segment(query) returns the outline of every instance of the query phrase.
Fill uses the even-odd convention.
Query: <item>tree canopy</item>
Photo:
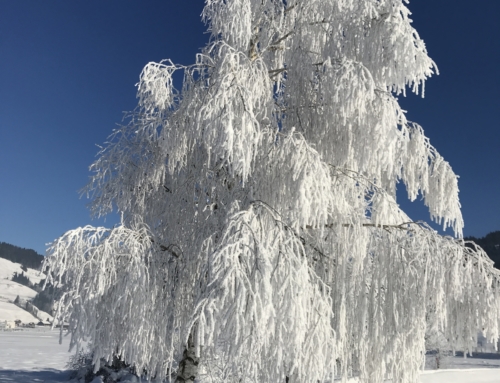
[[[423,94],[425,81],[438,70],[410,21],[406,0],[296,0],[207,0],[202,16],[212,37],[191,66],[176,65],[169,60],[145,65],[138,84],[138,106],[125,125],[114,131],[92,168],[93,178],[85,190],[92,199],[91,211],[98,217],[115,210],[121,214],[121,224],[111,229],[89,226],[68,231],[48,248],[51,282],[65,290],[58,307],[59,318],[69,321],[73,345],[90,337],[97,369],[101,358],[112,360],[114,356],[158,376],[183,373],[180,362],[187,351],[200,358],[200,365],[181,379],[228,382],[315,382],[358,375],[361,382],[378,383],[389,375],[396,382],[417,382],[424,352],[426,329],[443,332],[452,347],[470,348],[481,328],[489,338],[498,338],[500,310],[498,273],[481,248],[464,246],[457,176],[428,140],[419,124],[408,121],[397,100],[408,90]],[[424,223],[412,221],[396,202],[396,186],[404,183],[411,201],[421,196],[433,220],[454,230],[456,238],[441,236]],[[185,78],[181,90],[174,89],[173,74],[181,70]]]

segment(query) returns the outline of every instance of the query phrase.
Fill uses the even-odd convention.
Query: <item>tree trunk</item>
[[[182,360],[180,361],[176,379],[175,383],[182,383],[186,382],[193,383],[198,373],[198,369],[199,359],[196,355],[195,350],[194,343],[192,339],[192,335],[190,335],[188,341],[187,347],[184,351]]]

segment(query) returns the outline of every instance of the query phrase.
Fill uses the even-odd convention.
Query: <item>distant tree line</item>
[[[23,248],[3,242],[0,242],[0,257],[22,265],[23,266],[23,270],[27,271],[26,268],[39,269],[45,257],[31,249],[27,249]]]
[[[38,284],[33,284],[29,279],[23,272],[19,273],[15,272],[11,280],[18,283],[28,287],[36,291],[37,295],[32,299],[31,298],[31,303],[40,310],[44,311],[50,314],[52,313],[54,299],[59,297],[60,292],[56,289],[50,283],[46,285],[44,290],[45,279],[40,280]],[[20,305],[19,295],[13,303]]]
[[[492,232],[481,238],[471,237],[466,237],[465,240],[472,241],[474,242],[482,248],[495,263],[495,268],[500,269],[500,231]]]
[[[19,273],[15,272],[11,280],[15,282],[33,289],[35,287],[34,286],[29,279],[24,273],[24,272]]]

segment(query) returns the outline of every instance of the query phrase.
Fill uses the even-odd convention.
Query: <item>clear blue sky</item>
[[[78,192],[89,180],[88,166],[93,162],[98,149],[122,117],[122,112],[136,107],[135,86],[142,68],[147,62],[170,58],[176,63],[190,64],[207,39],[200,15],[204,1],[197,0],[0,0],[0,240],[45,254],[45,245],[70,229],[88,224],[112,226],[117,219],[111,216],[106,222],[91,220],[86,205],[88,200],[79,198]],[[421,124],[432,142],[459,175],[466,235],[482,236],[491,231],[500,230],[500,96],[500,23],[500,1],[474,2],[462,0],[413,0],[409,6],[413,13],[414,24],[442,74],[427,81],[425,99],[411,96],[401,101],[410,119]],[[403,205],[414,219],[427,219],[418,203],[414,206]]]

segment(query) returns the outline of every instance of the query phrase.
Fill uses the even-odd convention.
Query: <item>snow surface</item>
[[[15,263],[3,258],[0,258],[0,279],[2,280],[6,279],[11,279],[14,273],[16,272],[19,274],[24,273],[29,279],[33,284],[37,284],[43,279],[45,279],[45,275],[38,270],[28,268],[26,272],[21,269],[21,265],[19,263]]]
[[[470,369],[466,370],[460,369],[455,369],[453,370],[445,370],[425,371],[421,376],[421,383],[448,383],[450,382],[455,383],[500,383],[500,369]]]
[[[5,321],[14,321],[18,319],[22,321],[22,323],[37,323],[39,320],[32,315],[27,311],[17,306],[11,302],[0,300],[0,322]],[[0,289],[2,288],[0,285]]]
[[[51,330],[47,328],[39,328],[35,329],[25,329],[18,331],[0,331],[0,382],[26,383],[41,382],[47,383],[60,382],[64,382],[68,380],[69,374],[65,369],[66,364],[72,354],[68,352],[69,342],[69,337],[64,337],[61,344],[59,344],[59,330]]]
[[[69,357],[73,354],[68,352],[69,338],[64,336],[61,344],[59,344],[59,330],[52,330],[45,328],[25,329],[18,331],[0,331],[0,382],[25,383],[41,382],[48,383],[56,383],[67,382],[70,374],[65,370]],[[420,383],[500,383],[500,354],[496,360],[495,356],[490,354],[489,357],[477,358],[448,357],[445,362],[454,369],[424,371],[421,376]]]
[[[27,300],[35,297],[37,293],[32,289],[28,287],[4,278],[0,280],[0,300],[7,301],[14,301],[18,294],[21,299]]]
[[[65,369],[71,353],[68,352],[69,338],[65,337],[59,345],[59,330],[53,330],[46,328],[38,328],[13,331],[0,331],[0,382],[25,383],[39,382],[50,383],[68,382],[69,374]],[[500,383],[500,354],[497,359],[491,355],[489,357],[477,358],[448,357],[442,360],[441,365],[448,369],[424,371],[421,376],[421,383]],[[37,294],[34,290],[10,280],[15,272],[22,273],[21,265],[4,259],[0,257],[0,321],[12,321],[18,319],[25,323],[38,321],[35,317],[12,303],[18,295],[23,299],[31,299]],[[29,268],[24,274],[35,284],[45,277],[41,272]],[[48,314],[40,312],[41,316],[45,318]]]

